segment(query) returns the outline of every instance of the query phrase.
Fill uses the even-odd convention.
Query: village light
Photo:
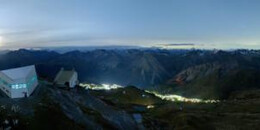
[[[91,84],[84,83],[86,84],[81,83],[78,85],[86,89],[95,90],[108,90],[122,88],[122,86],[114,84],[110,85],[111,84],[103,84],[99,85]]]
[[[155,107],[153,105],[149,105],[148,104],[147,109],[151,109]]]
[[[158,97],[164,100],[173,101],[173,102],[176,101],[184,102],[199,103],[217,103],[221,101],[218,100],[205,100],[194,98],[188,98],[177,95],[171,94],[163,95],[156,92],[152,92],[152,91],[145,90],[145,92],[153,94]]]
[[[106,90],[110,90],[110,86],[109,88],[110,85],[106,84],[102,84],[103,88]]]
[[[157,97],[163,100],[171,101],[174,102],[178,101],[183,102],[200,103],[217,103],[221,101],[217,100],[205,100],[194,98],[187,98],[179,95],[169,94],[165,94],[167,95],[160,94],[156,92],[145,90],[145,92],[152,94],[153,94]],[[110,85],[111,84],[103,84],[99,85],[91,84],[86,84],[80,83],[82,84],[78,85],[86,89],[95,90],[110,90],[114,89],[123,88],[122,86],[114,84]],[[154,107],[150,105],[146,107],[149,109]],[[146,95],[142,95],[142,97],[146,97]]]

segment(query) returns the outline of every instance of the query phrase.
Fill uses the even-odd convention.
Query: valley
[[[180,95],[185,97],[203,99],[211,99],[215,100],[227,98],[233,91],[248,89],[258,89],[260,85],[260,73],[259,69],[260,65],[260,52],[256,50],[236,50],[232,51],[212,50],[172,50],[150,49],[145,49],[141,50],[137,49],[109,50],[73,51],[61,54],[54,51],[42,50],[29,50],[22,49],[15,51],[11,51],[4,54],[0,55],[0,70],[34,64],[36,65],[37,74],[41,77],[49,81],[52,81],[60,68],[71,69],[75,69],[79,74],[79,79],[81,82],[85,82],[97,84],[101,84],[105,83],[110,84],[117,84],[123,86],[135,86],[142,89],[150,90],[159,92],[162,94],[173,94]]]
[[[108,129],[203,129],[222,129],[226,130],[235,129],[248,129],[257,130],[260,122],[259,108],[260,82],[260,52],[251,50],[221,51],[185,50],[181,51],[173,50],[159,50],[155,49],[147,50],[98,50],[82,52],[78,51],[69,52],[61,54],[54,51],[38,50],[25,50],[20,50],[7,52],[0,55],[0,69],[4,69],[34,64],[36,65],[36,70],[39,77],[39,84],[37,88],[30,97],[18,99],[10,99],[6,97],[4,93],[0,93],[0,128],[27,129]],[[66,69],[75,69],[79,75],[80,84],[74,89],[58,88],[53,85],[53,79],[62,66]]]
[[[176,102],[183,102],[200,103],[214,103],[221,102],[218,100],[205,100],[193,98],[187,98],[179,95],[171,94],[161,94],[155,91],[144,90],[145,92],[153,95],[163,100],[166,100]],[[86,84],[80,83],[79,86],[84,88],[88,90],[110,90],[119,89],[123,89],[123,86],[118,85],[114,84],[111,85],[107,84],[99,84],[101,85],[94,84],[90,84],[84,83]],[[141,95],[145,98],[147,96],[145,95]]]
[[[129,129],[187,129],[245,129],[249,128],[253,130],[257,130],[260,122],[259,108],[260,104],[259,99],[260,90],[246,91],[238,91],[232,94],[228,99],[215,102],[193,102],[189,99],[185,100],[164,100],[157,95],[137,88],[133,86],[124,87],[120,87],[112,89],[107,89],[108,87],[101,89],[88,89],[80,87],[70,90],[54,88],[51,83],[41,80],[39,86],[32,96],[22,99],[18,99],[0,98],[1,107],[0,108],[0,121],[3,123],[0,126],[10,126],[16,129],[32,129],[36,128],[49,129],[69,129],[73,128],[82,129],[91,129],[95,128],[112,129],[124,129],[125,126]],[[7,120],[11,125],[4,124]],[[65,121],[67,125],[63,125]],[[51,125],[55,123],[55,127]],[[17,121],[16,123],[12,121]]]

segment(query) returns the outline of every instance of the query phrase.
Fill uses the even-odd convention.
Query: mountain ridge
[[[182,85],[175,82],[177,77],[188,86],[200,86],[198,87],[190,87],[186,91],[190,90],[191,92],[196,91],[194,94],[199,94],[201,87],[205,88],[206,86],[213,91],[226,93],[226,89],[221,89],[224,87],[235,89],[237,84],[238,89],[247,87],[243,87],[238,84],[228,82],[228,80],[235,79],[243,79],[243,75],[244,75],[245,82],[258,79],[258,72],[260,65],[260,55],[259,51],[255,50],[215,51],[203,50],[165,50],[155,49],[141,50],[137,49],[117,50],[98,50],[82,52],[80,51],[73,51],[62,54],[53,51],[35,50],[30,50],[20,49],[22,50],[13,51],[0,55],[0,69],[5,69],[33,64],[35,64],[40,77],[48,78],[51,81],[59,70],[62,67],[70,69],[74,68],[79,74],[79,78],[80,82],[118,84],[123,86],[132,85],[142,88],[148,88],[159,87],[163,85],[173,86],[171,88],[176,92]],[[250,89],[255,83],[255,87],[259,86],[258,82],[248,83]],[[213,94],[215,98],[224,97],[218,94]],[[242,77],[236,77],[236,74],[242,73]],[[222,87],[217,87],[212,83],[219,84]],[[208,98],[208,94],[200,97]],[[249,75],[254,73],[254,77]],[[221,90],[214,90],[220,88]]]

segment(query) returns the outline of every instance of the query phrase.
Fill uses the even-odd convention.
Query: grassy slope
[[[146,101],[147,102],[151,103],[156,107],[152,109],[147,109],[141,113],[143,117],[143,123],[146,128],[151,129],[184,129],[182,130],[191,129],[199,130],[218,129],[222,129],[226,130],[235,129],[248,129],[257,130],[260,122],[260,112],[259,105],[260,107],[260,102],[259,98],[260,92],[259,90],[247,91],[239,91],[231,94],[230,99],[224,102],[216,104],[203,104],[205,103],[197,104],[177,102],[168,102],[160,101],[158,102],[156,98],[150,98],[149,100],[141,98],[142,91],[132,87],[128,87],[126,88],[109,91],[92,91],[91,94],[104,99],[113,103],[112,105],[120,109],[124,109],[128,111],[136,113],[131,106],[138,104],[139,105],[147,105]],[[122,94],[123,90],[129,93],[127,94]],[[123,106],[128,106],[128,108],[122,107]]]
[[[228,130],[232,129],[236,130],[237,129],[244,129],[257,130],[260,122],[260,108],[259,110],[260,103],[260,99],[256,97],[258,97],[260,91],[258,89],[258,93],[254,93],[255,97],[250,94],[250,98],[245,98],[238,100],[229,100],[216,104],[202,104],[180,103],[171,103],[160,106],[150,110],[144,115],[145,119],[144,123],[146,127],[151,128],[179,129],[197,129],[201,130],[214,129]],[[241,93],[235,95],[232,98],[241,97]]]
[[[103,99],[112,102],[110,103],[119,104],[125,104],[141,105],[145,106],[155,104],[162,103],[163,101],[155,96],[151,94],[147,93],[146,92],[135,87],[125,87],[127,88],[115,89],[117,90],[103,91],[91,91],[91,94],[99,97]]]

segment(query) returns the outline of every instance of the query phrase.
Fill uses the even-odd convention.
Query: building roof
[[[76,72],[74,70],[70,71],[66,70],[61,70],[55,79],[55,82],[63,84],[71,80],[71,79]]]
[[[19,79],[26,78],[30,72],[34,69],[35,69],[35,66],[33,65],[28,66],[22,67],[9,69],[0,71],[7,76],[12,79]]]

